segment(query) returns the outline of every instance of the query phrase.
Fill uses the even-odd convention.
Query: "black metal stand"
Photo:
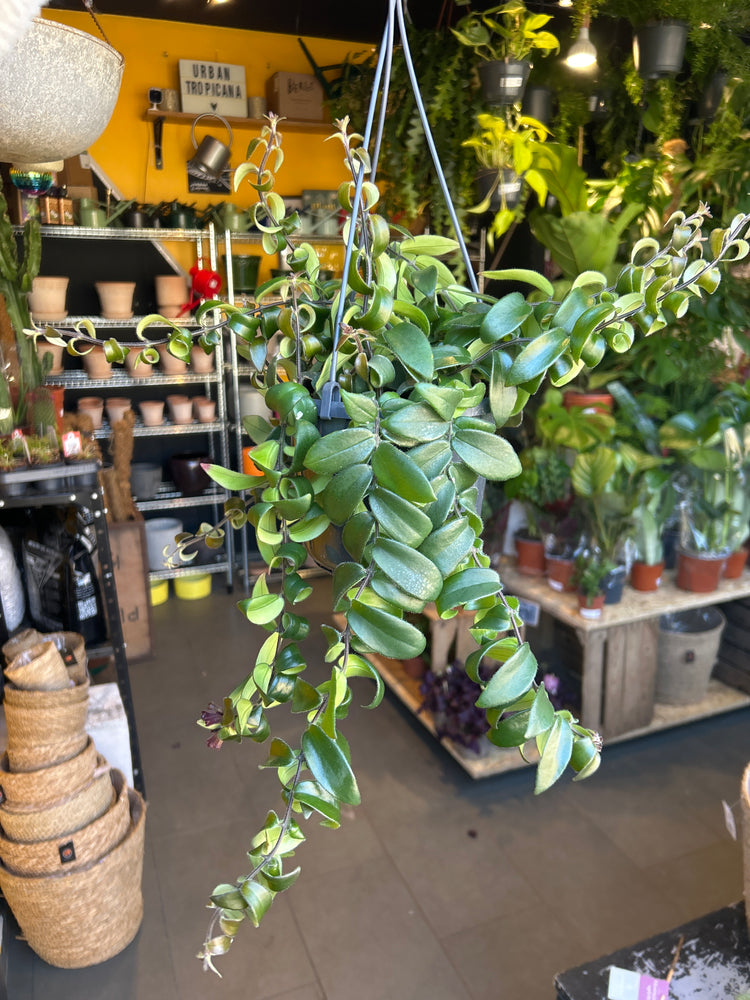
[[[103,493],[97,479],[98,465],[94,462],[83,462],[70,465],[47,467],[0,474],[0,509],[74,505],[92,511],[98,551],[105,614],[109,633],[109,645],[86,648],[91,659],[111,655],[114,660],[118,687],[128,723],[133,772],[134,786],[145,798],[145,790],[131,689],[106,521]],[[9,637],[0,601],[0,641],[4,642]]]

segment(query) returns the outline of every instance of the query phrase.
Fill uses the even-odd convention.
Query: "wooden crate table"
[[[665,573],[659,590],[652,593],[638,592],[627,586],[621,603],[605,606],[599,619],[585,619],[579,614],[576,594],[553,592],[544,578],[525,576],[516,571],[515,560],[502,560],[499,571],[506,593],[538,604],[543,611],[574,630],[582,650],[582,699],[581,722],[608,738],[636,735],[698,719],[750,704],[750,696],[714,680],[710,682],[707,697],[697,704],[680,706],[654,704],[654,693],[659,616],[663,614],[724,603],[750,595],[750,573],[746,570],[739,579],[722,581],[717,591],[706,594],[695,594],[678,589],[673,582],[673,573]]]

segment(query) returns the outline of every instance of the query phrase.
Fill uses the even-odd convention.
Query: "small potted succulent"
[[[529,12],[521,0],[510,0],[481,12],[472,12],[463,17],[452,30],[459,42],[473,49],[480,60],[479,73],[485,99],[493,108],[521,101],[531,67],[530,57],[536,52],[544,57],[559,50],[559,41],[553,33],[543,29],[552,20],[551,15]]]
[[[579,609],[581,616],[587,619],[596,619],[600,617],[605,603],[604,581],[607,576],[615,567],[614,563],[595,550],[586,550],[577,556],[573,578],[578,597]]]

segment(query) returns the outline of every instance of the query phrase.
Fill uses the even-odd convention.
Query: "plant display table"
[[[610,967],[614,966],[662,979],[666,978],[681,939],[681,943],[669,989],[670,1000],[692,1000],[699,997],[732,998],[750,991],[750,945],[743,903],[736,903],[633,946],[557,975],[554,980],[558,1000],[598,1000],[606,996]]]
[[[706,697],[699,704],[683,705],[653,705],[659,616],[664,614],[723,603],[750,595],[750,574],[746,570],[739,579],[723,581],[713,593],[689,593],[674,586],[672,573],[666,573],[659,590],[652,593],[637,592],[627,586],[621,603],[605,606],[599,619],[587,620],[578,613],[576,594],[554,592],[543,578],[524,576],[517,572],[514,561],[505,560],[499,570],[506,592],[539,605],[541,610],[573,629],[582,648],[582,700],[581,719],[584,725],[599,730],[606,739],[627,735],[633,736],[712,715],[750,704],[749,695],[712,680]]]

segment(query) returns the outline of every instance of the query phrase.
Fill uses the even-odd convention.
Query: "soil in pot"
[[[517,534],[514,539],[518,559],[517,566],[519,572],[524,575],[537,576],[543,576],[545,572],[545,553],[543,540],[539,539],[526,538]]]
[[[677,588],[696,593],[710,593],[718,588],[726,559],[724,555],[720,556],[687,552],[686,550],[678,549],[677,554],[677,573],[675,581]]]
[[[664,562],[651,565],[636,560],[631,567],[630,583],[633,589],[642,592],[652,592],[658,589],[664,569]]]

